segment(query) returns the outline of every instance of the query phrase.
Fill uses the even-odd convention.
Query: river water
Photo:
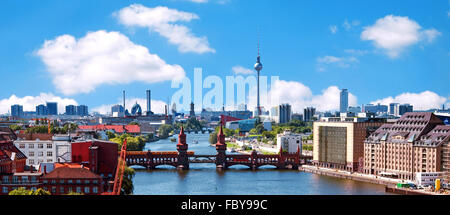
[[[292,170],[279,170],[269,167],[263,167],[256,171],[252,171],[244,166],[234,166],[225,171],[217,171],[214,164],[190,164],[190,170],[186,171],[177,171],[174,167],[166,166],[158,167],[158,169],[148,171],[140,167],[133,167],[137,170],[134,179],[134,194],[137,195],[385,195],[384,186],[361,182],[319,175]],[[189,145],[189,151],[195,151],[195,154],[203,154],[212,155],[216,154],[216,150],[208,142],[209,134],[187,134],[187,142]],[[176,151],[176,144],[169,139],[147,144],[145,150],[160,151]],[[198,141],[197,145],[193,142]]]

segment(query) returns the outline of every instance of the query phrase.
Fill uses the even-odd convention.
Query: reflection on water
[[[257,171],[251,171],[245,166],[236,166],[224,171],[216,170],[215,164],[190,164],[190,170],[186,171],[179,171],[170,166],[162,166],[155,170],[148,171],[142,168],[136,167],[136,174],[134,180],[134,193],[138,195],[265,195],[269,194],[280,195],[374,195],[386,194],[384,190],[384,186],[361,182],[289,170],[278,170],[271,167],[265,167]],[[209,134],[187,134],[187,141],[190,151],[195,151],[196,154],[208,154],[212,155],[216,154],[216,150],[208,142]],[[147,144],[146,150],[150,149],[153,151],[176,151],[176,144],[167,139],[152,143]],[[198,140],[198,144],[192,144],[194,140]]]

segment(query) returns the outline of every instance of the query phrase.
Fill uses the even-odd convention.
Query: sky
[[[87,104],[90,111],[109,112],[112,105],[121,103],[122,90],[126,90],[128,110],[136,101],[145,109],[145,90],[152,90],[152,111],[159,113],[164,112],[164,106],[180,88],[171,88],[172,82],[190,78],[193,91],[194,68],[202,68],[202,77],[217,76],[225,82],[226,76],[253,76],[259,41],[261,60],[264,66],[261,75],[280,77],[269,88],[269,95],[277,97],[281,103],[290,103],[295,113],[308,106],[314,106],[320,111],[339,110],[339,90],[345,88],[350,92],[349,104],[353,106],[371,103],[388,104],[392,102],[412,104],[417,111],[450,106],[450,0],[420,1],[399,0],[394,2],[381,0],[354,1],[232,0],[49,0],[2,0],[0,6],[0,73],[3,78],[0,87],[0,114],[9,112],[12,104],[22,104],[25,111],[33,111],[35,106],[48,101],[57,101],[59,112],[63,114],[65,104]],[[255,106],[254,96],[250,96],[248,103],[250,108]],[[278,104],[262,102],[266,109]],[[178,108],[187,107],[188,101],[184,102]],[[211,108],[218,109],[223,104],[216,104]],[[207,94],[209,89],[203,89],[203,95]],[[196,104],[197,110],[202,106]]]

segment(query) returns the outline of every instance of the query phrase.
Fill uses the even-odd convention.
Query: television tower
[[[254,67],[257,72],[257,116],[259,117],[261,115],[260,98],[260,71],[262,70],[263,66],[260,60],[259,41],[258,39],[258,52],[257,61]]]

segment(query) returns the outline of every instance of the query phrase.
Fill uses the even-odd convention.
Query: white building
[[[416,185],[424,186],[433,185],[434,187],[436,179],[440,179],[442,182],[444,175],[444,173],[442,172],[416,172],[416,178],[415,176],[416,184]]]
[[[292,132],[287,130],[282,134],[278,134],[277,137],[277,149],[279,152],[281,148],[285,151],[292,154],[297,152],[298,148],[300,149],[300,155],[302,152],[302,135],[293,133]]]
[[[18,140],[14,141],[14,145],[23,153],[27,156],[26,165],[34,166],[35,168],[39,167],[40,163],[68,162],[71,162],[71,149],[70,136],[64,135],[56,135],[50,140],[42,140],[42,141],[38,139],[34,140]]]

